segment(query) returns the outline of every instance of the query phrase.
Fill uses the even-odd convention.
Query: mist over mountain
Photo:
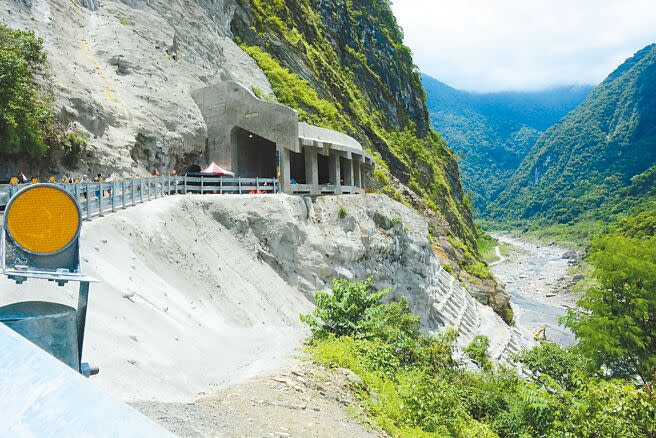
[[[539,219],[549,222],[568,223],[587,217],[597,219],[612,210],[611,205],[625,204],[627,196],[638,203],[653,190],[656,158],[656,50],[655,43],[639,51],[620,66],[592,91],[586,100],[562,120],[551,128],[539,139],[497,200],[489,206],[486,215],[495,219]]]
[[[533,92],[516,92],[474,93],[455,89],[427,75],[422,75],[423,84],[428,96],[427,104],[433,126],[454,150],[461,155],[460,165],[465,189],[473,194],[474,205],[480,212],[502,190],[508,178],[512,175],[541,134],[579,104],[591,90],[592,86],[568,86]]]

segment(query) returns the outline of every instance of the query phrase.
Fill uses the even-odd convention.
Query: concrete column
[[[330,184],[335,186],[335,194],[341,194],[341,183],[340,179],[341,175],[340,166],[340,155],[332,151],[330,152],[329,159],[329,180]]]
[[[291,193],[291,174],[290,163],[291,159],[290,150],[286,148],[281,146],[279,147],[280,165],[280,176],[281,188],[284,193]]]
[[[353,161],[352,159],[348,159],[344,162],[346,162],[346,166],[343,170],[342,168],[342,173],[344,181],[344,185],[347,186],[353,186],[353,178],[354,174],[353,169]]]
[[[363,164],[361,166],[361,186],[364,194],[367,186],[367,177],[368,173],[367,166]]]
[[[305,165],[305,170],[306,184],[311,186],[311,194],[319,194],[318,155],[317,150],[313,148],[305,147],[304,149]]]
[[[353,159],[353,185],[359,188],[363,187],[362,186],[361,181],[361,162],[358,160]]]

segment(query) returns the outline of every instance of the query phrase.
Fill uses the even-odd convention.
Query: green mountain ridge
[[[512,92],[476,93],[458,90],[424,74],[422,80],[428,96],[427,103],[433,127],[440,133],[454,151],[461,155],[460,163],[463,182],[466,190],[472,192],[475,207],[481,212],[498,194],[542,133],[580,103],[591,90],[592,86],[567,86],[532,92]]]
[[[652,44],[639,51],[620,66],[592,91],[586,100],[546,132],[536,143],[504,190],[493,203],[489,205],[484,214],[488,218],[499,221],[530,220],[545,223],[574,223],[584,220],[605,220],[615,214],[620,214],[638,206],[652,195],[655,171],[652,166],[656,163],[656,52],[656,44]]]

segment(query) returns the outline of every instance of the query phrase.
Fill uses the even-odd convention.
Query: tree
[[[43,50],[43,42],[30,31],[14,30],[0,23],[0,155],[15,156],[25,154],[34,159],[41,158],[47,150],[43,135],[51,125],[52,115],[49,102],[42,90],[38,80],[46,65],[46,56]]]
[[[563,319],[565,325],[573,330],[583,351],[597,366],[605,368],[614,375],[628,377],[638,376],[645,382],[651,380],[656,361],[656,237],[638,240],[617,235],[610,235],[598,239],[594,243],[590,258],[595,267],[594,276],[598,282],[598,286],[592,287],[578,300],[578,310],[570,309]]]

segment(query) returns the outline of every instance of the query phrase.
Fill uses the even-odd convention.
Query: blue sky
[[[456,88],[475,91],[534,90],[569,84],[597,84],[624,60],[643,47],[656,41],[656,0],[392,0],[396,16],[405,33],[405,42],[413,51],[416,63],[422,71]]]

